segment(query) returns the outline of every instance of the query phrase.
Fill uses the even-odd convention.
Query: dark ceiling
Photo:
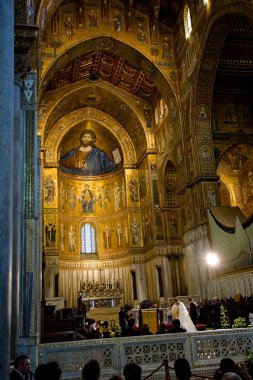
[[[62,67],[50,81],[46,89],[48,91],[54,90],[72,83],[83,80],[87,80],[95,82],[101,79],[110,83],[132,94],[137,96],[150,103],[153,102],[157,94],[157,90],[155,86],[145,75],[142,71],[132,66],[122,57],[99,51],[97,51],[79,57]]]
[[[217,93],[222,92],[234,92],[249,94],[253,94],[253,22],[244,15],[240,15],[235,15],[226,16],[230,24],[224,43],[217,68],[214,91]]]
[[[144,13],[148,15],[152,18],[154,14],[154,6],[159,5],[160,8],[158,18],[159,22],[167,26],[172,27],[174,26],[180,12],[183,6],[183,0],[145,0],[147,1],[139,0],[134,0],[133,3],[133,8]],[[122,1],[126,3],[128,0],[126,1]]]

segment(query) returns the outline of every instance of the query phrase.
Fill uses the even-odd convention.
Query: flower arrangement
[[[234,320],[232,326],[232,328],[243,328],[247,327],[247,322],[246,318],[239,317],[235,319]]]
[[[112,326],[111,329],[111,337],[120,337],[121,335],[121,328],[119,324],[115,324],[115,326]]]
[[[220,322],[221,320],[221,328],[224,329],[230,328],[230,323],[229,318],[227,314],[227,310],[222,303],[220,310],[221,314]]]

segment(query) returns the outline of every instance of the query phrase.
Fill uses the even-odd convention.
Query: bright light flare
[[[219,262],[219,257],[214,253],[208,253],[206,256],[206,261],[208,265],[213,266],[217,265]]]

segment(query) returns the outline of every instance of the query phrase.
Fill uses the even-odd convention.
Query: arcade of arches
[[[140,1],[61,0],[15,1],[15,70],[9,63],[14,57],[9,44],[14,37],[11,26],[14,15],[11,5],[0,5],[0,18],[6,27],[1,33],[1,46],[6,60],[1,58],[3,90],[9,97],[2,96],[0,110],[4,109],[1,121],[14,116],[6,125],[0,145],[1,158],[6,164],[1,177],[7,188],[1,191],[1,211],[8,198],[8,206],[1,216],[1,244],[10,254],[1,268],[1,277],[11,284],[10,289],[3,289],[3,299],[14,299],[2,321],[2,326],[12,324],[9,332],[12,352],[18,347],[29,345],[36,347],[40,336],[40,306],[42,298],[47,302],[62,302],[69,307],[76,307],[81,283],[120,284],[124,290],[122,302],[133,305],[148,299],[164,305],[168,298],[180,295],[200,295],[201,299],[214,296],[232,297],[239,293],[245,296],[251,295],[253,283],[252,266],[253,242],[252,238],[253,186],[253,61],[253,1],[214,0],[174,1]],[[207,266],[205,258],[208,251],[214,251],[221,259],[214,272]],[[6,149],[13,158],[6,162]]]

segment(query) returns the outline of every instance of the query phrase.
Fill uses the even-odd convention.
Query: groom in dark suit
[[[14,368],[12,372],[10,374],[10,380],[24,380],[28,379],[30,368],[30,362],[29,358],[25,355],[19,355],[21,356],[17,356],[14,362]]]
[[[194,325],[196,325],[198,321],[197,305],[193,300],[192,298],[187,299],[189,300],[190,304],[190,316]]]

